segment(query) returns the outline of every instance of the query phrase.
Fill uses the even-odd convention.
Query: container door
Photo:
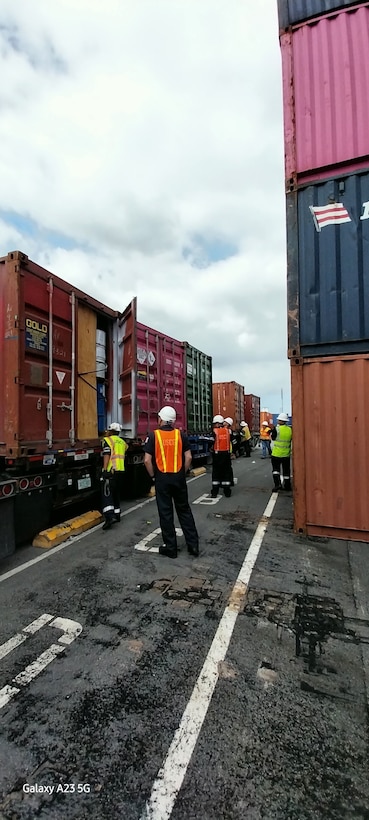
[[[137,399],[136,376],[136,350],[137,346],[136,337],[137,299],[135,297],[117,320],[113,332],[113,398],[111,408],[108,413],[108,422],[119,422],[122,426],[122,436],[126,439],[135,439],[137,435]]]
[[[97,439],[98,435],[97,420],[97,387],[96,372],[97,368],[96,357],[96,349],[97,317],[95,311],[79,302],[77,311],[78,321],[78,339],[77,354],[78,370],[77,393],[77,436],[80,441],[86,440]]]

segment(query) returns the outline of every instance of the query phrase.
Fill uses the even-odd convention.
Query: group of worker
[[[189,504],[186,475],[193,460],[188,437],[175,426],[176,412],[172,406],[165,406],[158,412],[158,427],[147,436],[144,446],[144,464],[155,488],[155,492],[163,543],[159,548],[159,554],[176,559],[178,547],[174,519],[173,503],[184,535],[189,555],[199,556],[199,539],[193,515]],[[103,530],[109,530],[114,523],[120,521],[121,482],[124,472],[125,455],[128,445],[120,435],[122,429],[120,424],[112,422],[103,440],[102,507],[104,518]],[[212,474],[211,497],[216,498],[221,487],[225,497],[230,497],[234,485],[232,460],[235,456],[232,440],[233,419],[218,414],[213,417],[213,429],[211,446],[212,456]],[[287,426],[288,416],[281,412],[276,427],[268,428],[268,440],[271,451],[272,469],[274,484],[273,491],[281,488],[281,474],[284,489],[291,490],[290,460],[292,433],[291,427]],[[243,445],[248,444],[245,454],[251,453],[251,435],[247,422],[241,422]]]

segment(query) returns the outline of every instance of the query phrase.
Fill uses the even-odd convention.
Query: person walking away
[[[231,459],[235,457],[233,447],[233,443],[232,439],[233,435],[232,427],[233,423],[233,419],[230,417],[226,417],[224,420],[223,426],[227,429],[229,430],[230,436],[230,445]],[[231,466],[231,471],[232,475],[231,486],[232,488],[234,485],[234,477],[232,465]]]
[[[155,483],[157,505],[161,530],[164,544],[159,548],[159,554],[173,558],[177,558],[177,543],[174,519],[173,502],[185,538],[188,551],[193,556],[199,556],[199,538],[192,512],[189,504],[186,477],[186,473],[191,465],[192,456],[187,436],[174,427],[176,419],[176,410],[170,406],[164,406],[159,412],[158,428],[147,437],[144,447],[145,454],[144,461],[148,473]]]
[[[217,497],[220,487],[222,487],[226,498],[231,496],[232,477],[233,479],[231,460],[231,446],[229,429],[227,429],[223,426],[224,420],[223,416],[219,415],[215,415],[213,419],[213,433],[211,449],[213,454],[212,459],[212,483],[211,498]]]
[[[286,490],[291,490],[291,482],[290,467],[292,440],[292,428],[287,425],[288,417],[286,413],[280,413],[277,419],[278,424],[271,432],[271,438],[273,442],[273,446],[271,458],[274,484],[274,491],[281,489],[281,472],[283,480],[283,488]]]
[[[269,426],[267,421],[263,421],[260,431],[260,439],[262,446],[262,454],[261,458],[266,458],[271,455],[271,443],[270,445],[271,437],[271,429]]]
[[[242,429],[242,444],[244,448],[244,453],[245,457],[251,457],[251,434],[247,422],[242,421],[240,425]]]
[[[120,423],[112,422],[103,440],[102,447],[103,461],[102,484],[103,500],[102,510],[105,520],[102,530],[109,530],[113,523],[120,521],[120,501],[122,480],[125,468],[125,455],[128,445],[120,435],[121,429]]]

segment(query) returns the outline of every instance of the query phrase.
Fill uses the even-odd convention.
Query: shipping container
[[[220,414],[224,417],[231,417],[233,420],[233,428],[238,428],[243,419],[244,409],[244,387],[233,381],[227,382],[213,383],[213,410],[214,414]]]
[[[280,31],[293,25],[312,18],[321,16],[335,11],[339,9],[360,5],[363,0],[278,0],[278,9],[279,25]]]
[[[291,360],[293,440],[294,527],[296,531],[309,535],[369,542],[368,466],[369,462],[369,439],[366,433],[369,402],[369,354],[365,355],[314,358]]]
[[[187,431],[194,434],[203,433],[210,431],[212,427],[213,409],[212,386],[212,358],[198,350],[186,342],[185,345],[186,389],[187,421]]]
[[[353,175],[312,185],[287,195],[287,281],[288,303],[288,337],[289,357],[341,354],[367,352],[369,347],[369,173]]]
[[[317,21],[307,22],[280,36],[281,47],[284,111],[286,191],[292,190],[298,185],[344,173],[349,174],[359,170],[369,170],[369,113],[368,98],[369,76],[368,58],[369,48],[369,2],[364,2],[321,18]]]
[[[158,412],[163,405],[172,405],[177,413],[176,427],[186,430],[187,420],[185,382],[185,344],[170,337],[137,321],[137,301],[135,297],[119,318],[114,330],[114,360],[113,369],[117,376],[113,389],[113,401],[107,420],[117,420],[123,427],[122,436],[127,439],[144,439],[157,425]]]
[[[244,420],[249,424],[249,428],[252,433],[259,434],[260,430],[260,397],[253,394],[245,394],[244,399]]]

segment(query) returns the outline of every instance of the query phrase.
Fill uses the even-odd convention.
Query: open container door
[[[127,441],[135,440],[137,436],[137,401],[136,378],[136,350],[137,346],[136,335],[137,300],[136,296],[118,318],[114,329],[113,338],[113,398],[110,411],[108,411],[108,422],[118,421],[122,426],[122,436]]]

